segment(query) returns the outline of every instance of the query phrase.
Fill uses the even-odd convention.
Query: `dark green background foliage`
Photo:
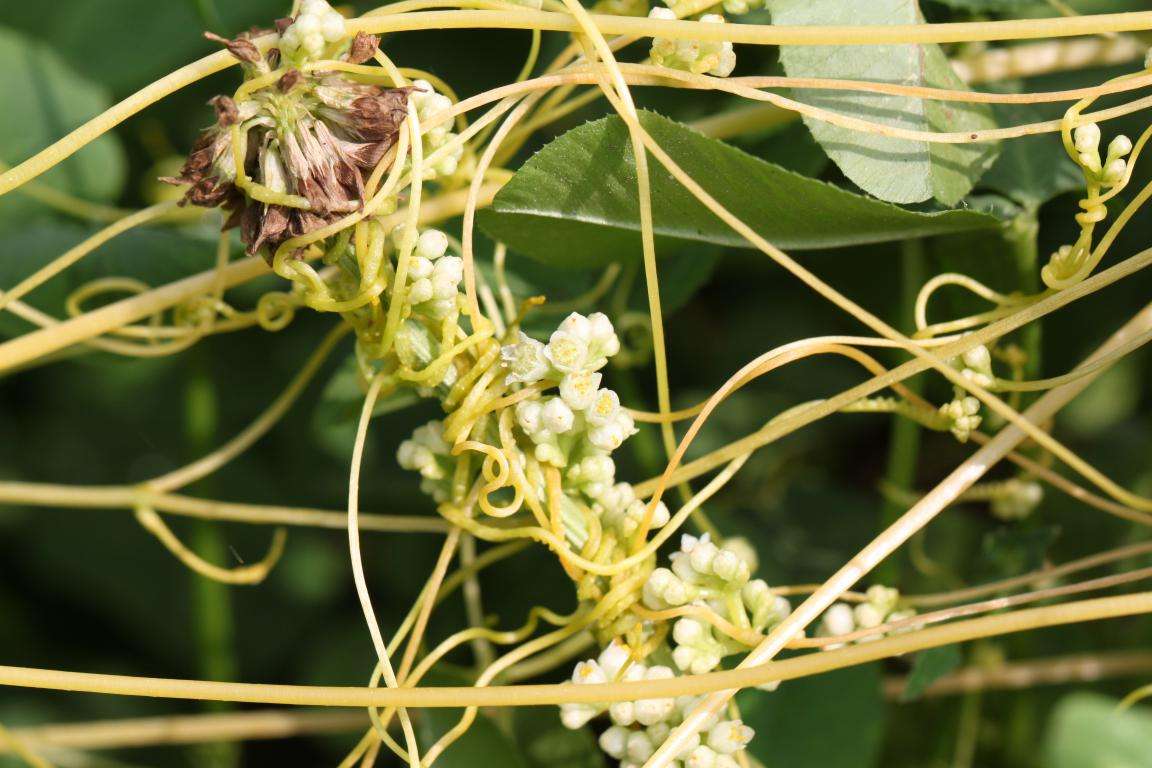
[[[368,679],[373,653],[352,593],[344,537],[337,532],[293,530],[284,561],[263,586],[231,590],[230,605],[213,597],[123,511],[0,507],[0,663],[127,674],[358,686]],[[745,716],[758,730],[753,752],[769,768],[852,768],[951,765],[963,712],[979,711],[975,766],[1152,766],[1149,714],[1111,717],[1111,699],[1137,684],[1130,680],[1094,685],[1092,695],[1061,687],[987,694],[981,699],[917,698],[933,677],[988,653],[1014,659],[1148,646],[1152,620],[1125,621],[1036,633],[786,684],[776,693],[744,693]],[[287,331],[214,337],[172,359],[130,361],[86,353],[0,379],[0,478],[63,483],[126,484],[169,470],[238,431],[274,397],[324,333],[330,321],[305,311]],[[1021,280],[994,217],[969,210],[944,213],[930,203],[903,210],[862,196],[799,123],[734,141],[746,155],[655,116],[646,124],[705,185],[829,282],[903,330],[911,326],[901,274],[963,271],[1007,292]],[[17,162],[114,101],[211,49],[198,30],[233,34],[284,12],[282,0],[7,0],[0,9],[0,160]],[[661,247],[675,404],[694,404],[750,358],[778,344],[814,335],[857,332],[861,329],[699,211],[666,177],[657,174],[656,219],[668,225]],[[878,531],[891,421],[883,417],[843,416],[827,420],[757,453],[711,509],[721,527],[752,539],[770,584],[823,579]],[[594,284],[603,263],[620,259],[628,276],[638,269],[630,168],[620,129],[599,104],[566,118],[515,161],[517,165],[557,135],[578,129],[538,156],[481,224],[509,241],[516,285],[561,301]],[[930,527],[922,544],[943,575],[924,575],[902,555],[884,573],[906,592],[930,591],[1013,573],[1143,538],[1145,533],[1050,492],[1033,519],[1007,527],[977,504],[953,507]],[[347,380],[344,347],[287,419],[253,450],[191,491],[228,500],[338,508],[344,503],[353,414],[360,394]],[[44,180],[86,198],[137,207],[152,199],[155,178],[210,119],[207,98],[234,86],[226,72],[169,97],[63,165]],[[1096,466],[1138,491],[1152,492],[1148,356],[1139,352],[1110,372],[1057,420],[1058,435]],[[1042,255],[1073,238],[1075,201],[1055,138],[1041,137],[1006,146],[961,209],[1039,210]],[[210,267],[212,225],[150,228],[123,236],[32,296],[31,304],[59,315],[67,292],[96,276],[131,275],[154,286]],[[443,759],[444,766],[601,766],[592,735],[564,731],[550,708],[488,717]],[[524,32],[404,33],[383,42],[396,62],[434,71],[467,96],[513,79],[529,43]],[[820,358],[788,367],[739,392],[716,415],[693,451],[713,449],[790,406],[860,382],[861,372],[846,362]],[[1064,372],[1148,300],[1152,283],[1139,274],[1044,321],[1041,358],[1047,375]],[[0,288],[10,286],[93,230],[15,193],[0,200]],[[334,765],[352,736],[247,743],[236,752],[216,748],[128,750],[109,754],[107,766]],[[394,448],[435,410],[422,405],[379,417],[370,435],[361,503],[365,511],[434,514],[413,478],[395,467]],[[432,535],[365,535],[365,560],[385,629],[394,628],[428,574],[439,542]],[[195,704],[0,689],[0,722],[11,726],[201,711]],[[572,591],[552,558],[535,549],[489,572],[485,579],[488,608],[504,626],[517,625],[534,603],[569,611]],[[240,524],[206,527],[174,519],[182,538],[211,547],[224,563],[259,558],[269,532]],[[735,104],[727,96],[643,89],[637,97],[646,108],[684,124]],[[928,488],[971,451],[946,436],[925,435],[916,466],[916,489]],[[953,0],[923,7],[930,20],[980,18],[979,13],[1046,13],[1021,0]],[[622,453],[622,476],[639,479],[659,468],[656,435],[646,429]],[[652,374],[643,369],[609,369],[608,380],[633,405],[653,404]],[[604,180],[594,196],[532,196],[549,185],[549,162],[583,182]],[[1120,71],[1093,70],[1005,86],[1049,90],[1095,83]],[[1152,227],[1142,213],[1112,250],[1112,262],[1151,245]],[[738,73],[780,73],[777,50],[741,48]],[[444,637],[464,623],[462,606],[450,600],[431,622],[430,637]],[[882,697],[881,680],[914,670],[901,701]],[[1000,125],[1052,117],[1059,109],[999,111]],[[1094,12],[1145,8],[1141,0],[1096,0],[1077,6]],[[935,312],[956,317],[980,308],[947,292]],[[437,682],[456,681],[470,658],[462,652],[439,672]],[[429,738],[449,723],[444,712],[421,716],[420,733]],[[0,334],[10,338],[28,327],[4,314]],[[1137,115],[1106,129],[1139,134]],[[949,395],[939,381],[929,381],[925,392],[937,401]],[[214,645],[203,629],[230,617]],[[257,293],[245,287],[230,298],[248,307]],[[926,235],[919,258],[902,242]],[[644,308],[639,279],[628,304]],[[551,211],[532,210],[534,198],[556,204]],[[545,36],[546,54],[563,41]],[[584,215],[582,226],[556,219]]]

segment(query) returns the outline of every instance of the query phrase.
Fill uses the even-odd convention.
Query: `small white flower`
[[[590,443],[599,449],[611,452],[620,447],[626,439],[636,432],[634,422],[631,416],[624,410],[618,410],[608,423],[594,427],[588,431],[587,436]]]
[[[442,300],[449,299],[456,295],[463,275],[463,261],[460,257],[452,256],[444,256],[435,262],[432,280],[435,298]]]
[[[583,370],[587,359],[588,351],[587,341],[579,336],[568,331],[558,330],[551,335],[549,342],[545,348],[544,354],[555,369],[563,373],[569,373]]]
[[[1091,152],[1097,150],[1101,137],[1101,132],[1097,124],[1093,123],[1087,123],[1076,128],[1073,133],[1074,143],[1076,149],[1080,152]]]
[[[712,569],[716,576],[725,581],[746,580],[748,576],[747,566],[735,553],[722,549],[717,554],[712,563]]]
[[[505,380],[506,384],[521,383],[531,384],[541,380],[548,372],[548,362],[544,354],[544,345],[521,331],[518,343],[506,345],[501,350],[502,363],[509,371]],[[516,409],[519,414],[519,408],[529,401],[521,401]],[[526,430],[532,433],[536,428]]]
[[[859,629],[871,629],[878,626],[884,622],[884,612],[874,605],[870,603],[861,603],[854,607],[853,616],[856,624]]]
[[[574,414],[571,408],[560,398],[551,398],[544,406],[541,412],[541,420],[544,428],[555,434],[562,434],[572,430],[574,423]]]
[[[542,429],[542,413],[543,407],[539,401],[529,400],[522,400],[515,406],[515,414],[517,422],[524,431],[530,435],[534,435]]]
[[[754,730],[739,720],[729,720],[717,724],[708,732],[707,741],[708,746],[720,754],[729,755],[744,749],[751,741],[754,736]]]
[[[715,768],[716,765],[717,753],[707,746],[702,745],[695,748],[687,757],[684,762],[686,768]]]
[[[603,732],[599,739],[599,745],[602,750],[611,757],[618,760],[624,758],[627,750],[627,741],[631,732],[628,728],[620,726],[612,726]]]
[[[421,304],[432,299],[435,293],[433,284],[431,280],[427,278],[421,278],[414,281],[410,286],[407,296],[408,302],[413,305]]]
[[[422,476],[428,477],[438,471],[435,458],[431,451],[411,440],[405,440],[400,444],[397,454],[397,462],[403,469],[420,472]],[[439,479],[439,477],[433,477],[430,479]]]
[[[652,739],[654,744],[661,744],[666,741],[671,732],[672,726],[665,720],[648,726],[647,731],[648,736]],[[673,713],[675,710],[675,700],[673,700]]]
[[[616,679],[620,672],[628,662],[631,657],[631,652],[625,645],[614,639],[601,652],[598,658],[598,664],[610,681]]]
[[[648,514],[648,503],[637,499],[629,504],[625,512],[625,518],[633,524],[629,533],[633,532],[643,521]],[[661,501],[656,504],[649,522],[650,529],[660,529],[670,521],[670,513],[665,503]]]
[[[732,552],[742,559],[747,566],[750,573],[756,572],[758,568],[758,556],[754,547],[745,537],[727,537],[723,543],[723,548]]]
[[[538,444],[534,450],[533,455],[537,461],[546,464],[550,464],[559,467],[563,467],[566,463],[566,457],[563,452],[556,444],[549,442],[544,442]]]
[[[434,271],[434,267],[433,263],[430,259],[422,257],[413,257],[408,264],[408,275],[409,279],[414,281],[426,278],[430,278]]]
[[[578,338],[587,343],[592,340],[592,325],[589,318],[573,311],[562,321],[558,327],[558,331],[570,334]]]
[[[712,574],[714,562],[719,553],[719,549],[709,540],[701,538],[687,553],[689,563],[695,572],[702,575]]]
[[[607,389],[602,389],[595,393],[588,406],[585,415],[590,425],[597,427],[603,426],[613,421],[620,410],[620,403],[618,395],[614,391]]]
[[[582,411],[590,408],[598,394],[597,390],[602,378],[602,374],[583,371],[566,374],[560,383],[559,392],[560,396],[567,405],[575,411]]]
[[[899,590],[879,584],[876,584],[869,587],[865,594],[866,600],[884,613],[891,612],[899,602],[900,596]]]
[[[1101,181],[1108,186],[1114,186],[1122,182],[1127,173],[1127,161],[1122,158],[1117,158],[1108,162],[1104,167],[1101,173]]]
[[[601,709],[591,704],[575,703],[573,704],[562,704],[560,707],[561,710],[560,717],[562,724],[567,728],[574,730],[582,728],[590,721],[600,713]]]
[[[637,731],[629,735],[627,743],[627,756],[631,761],[641,764],[647,761],[655,752],[656,746],[645,732],[641,731]]]
[[[673,639],[679,645],[694,645],[711,635],[710,629],[702,622],[696,619],[685,617],[677,620],[673,627]]]
[[[608,709],[609,717],[614,724],[622,726],[628,726],[636,723],[635,712],[635,703],[627,701],[612,703]]]
[[[1109,143],[1107,156],[1110,159],[1118,158],[1127,156],[1133,150],[1133,145],[1131,141],[1126,135],[1119,134]]]
[[[596,660],[590,659],[576,663],[572,676],[572,682],[578,684],[599,684],[608,682],[608,677],[604,670]]]
[[[434,261],[445,255],[449,245],[448,237],[444,232],[433,229],[429,229],[422,232],[417,240],[414,252],[419,257]]]
[[[819,634],[823,636],[835,636],[846,635],[856,630],[855,618],[851,606],[844,603],[836,603],[825,612],[821,624]]]
[[[614,356],[620,350],[620,343],[610,319],[603,313],[596,312],[588,316],[590,340],[591,346],[595,349],[599,356],[608,357]]]

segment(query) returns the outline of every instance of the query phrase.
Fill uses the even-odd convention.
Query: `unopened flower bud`
[[[856,625],[852,607],[844,603],[836,603],[825,612],[822,621],[820,634],[826,636],[836,636],[845,635],[855,631]]]
[[[1076,128],[1073,133],[1074,145],[1079,152],[1092,152],[1098,148],[1101,137],[1101,132],[1097,124],[1093,123],[1087,123]]]
[[[563,434],[572,429],[574,422],[574,413],[561,398],[551,398],[544,406],[541,412],[541,418],[544,428],[555,434]]]

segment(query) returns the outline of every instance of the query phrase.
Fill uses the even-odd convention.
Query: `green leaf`
[[[1083,176],[1077,165],[1068,157],[1058,133],[1021,137],[1005,143],[998,159],[981,181],[981,187],[1000,192],[1020,204],[1033,209],[1064,193],[1082,189],[1084,185]],[[1032,105],[998,105],[996,114],[1004,124],[1016,125],[1042,121],[1050,117],[1050,112]]]
[[[886,137],[841,127],[805,116],[805,123],[845,175],[865,191],[890,202],[915,203],[935,198],[946,205],[955,205],[965,196],[996,157],[994,144],[945,144]],[[781,61],[788,76],[865,80],[956,89],[966,89],[938,45],[787,46],[781,48]],[[833,112],[901,128],[942,132],[983,130],[996,126],[986,105],[936,101],[891,95],[801,89],[796,92],[798,100]],[[923,23],[918,4],[909,0],[771,0],[769,5],[775,25],[887,25]]]
[[[485,231],[518,252],[555,265],[585,266],[638,257],[641,251],[635,169],[626,126],[616,117],[590,122],[564,134],[527,161],[478,218]],[[924,213],[905,210],[786,170],[651,112],[641,113],[641,124],[677,163],[723,205],[772,243],[784,249],[817,249],[898,240],[1000,226],[993,217],[969,211]],[[652,197],[658,248],[664,252],[675,242],[698,241],[745,248],[749,244],[703,206],[658,164],[652,161]]]
[[[570,730],[560,723],[557,707],[515,708],[514,722],[515,736],[528,764],[533,768],[605,768],[605,756],[596,743],[596,739],[589,728]]]
[[[877,763],[884,730],[885,707],[881,692],[879,666],[873,664],[849,668],[798,680],[785,682],[773,693],[749,692],[740,698],[742,718],[758,732],[749,749],[766,768],[867,768]]]
[[[930,687],[935,681],[957,668],[963,659],[959,646],[954,644],[924,650],[916,654],[913,661],[913,667],[900,697],[901,701],[912,701],[921,697],[926,689]]]
[[[1015,574],[1031,572],[1041,567],[1051,546],[1059,536],[1060,530],[1059,526],[1016,527],[1002,527],[985,535],[982,544],[982,556],[981,569],[988,580],[1007,577]]]
[[[364,403],[366,391],[361,384],[355,356],[350,353],[334,372],[323,390],[312,417],[313,432],[319,445],[336,458],[347,460],[351,456],[359,415]],[[419,402],[419,396],[411,389],[403,389],[378,401],[373,412],[374,417],[406,408]]]
[[[104,0],[93,2],[58,1],[47,3],[4,3],[5,24],[50,41],[74,67],[82,67],[88,76],[125,95],[140,88],[194,59],[218,49],[218,45],[203,40],[202,33],[205,29],[230,37],[254,25],[269,27],[274,19],[285,14],[292,4],[287,0],[245,0],[241,2],[216,2],[220,19],[199,12],[200,0]]]
[[[483,715],[477,715],[475,722],[470,729],[447,749],[437,760],[436,765],[446,768],[475,768],[479,766],[498,766],[502,768],[530,768],[514,741],[497,728],[491,719]],[[444,733],[458,722],[463,710],[455,709],[432,708],[423,710],[419,722],[419,731],[426,748],[431,745]]]
[[[0,71],[4,72],[3,98],[4,117],[0,122],[0,161],[13,165],[36,153],[109,106],[112,100],[107,92],[70,68],[49,47],[0,26]],[[125,183],[126,163],[123,149],[116,137],[108,133],[37,179],[85,199],[114,200],[120,193]],[[29,198],[19,195],[0,197],[0,221],[15,221],[24,216],[31,206]]]
[[[1138,707],[1125,711],[1117,711],[1115,699],[1095,694],[1076,693],[1065,697],[1057,706],[1049,722],[1045,742],[1045,765],[1051,768],[1152,768],[1152,708]]]

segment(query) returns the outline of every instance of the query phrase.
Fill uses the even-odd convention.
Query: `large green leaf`
[[[637,257],[640,252],[639,215],[634,162],[624,122],[614,117],[591,122],[566,133],[529,159],[478,218],[487,233],[522,253],[553,264],[581,266]],[[793,173],[651,112],[641,113],[641,124],[676,162],[724,206],[774,244],[786,249],[816,249],[897,240],[999,226],[994,217],[970,211],[913,212]],[[746,248],[748,244],[692,196],[655,161],[651,165],[654,226],[660,245],[665,248],[677,241],[699,241]]]
[[[859,131],[804,117],[813,134],[848,178],[866,191],[882,199],[900,203],[916,203],[934,198],[947,205],[955,205],[965,196],[996,156],[994,144],[942,144],[887,137]],[[781,60],[788,76],[865,80],[956,89],[965,88],[938,45],[896,45],[828,46],[788,46],[781,48]],[[984,105],[924,100],[904,96],[801,89],[796,94],[800,101],[838,113],[901,128],[938,132],[971,131],[994,127],[991,111]],[[774,23],[782,25],[886,25],[922,23],[918,4],[912,0],[772,0],[769,4]]]
[[[1146,707],[1139,707],[1126,711],[1116,711],[1117,700],[1096,694],[1076,693],[1064,698],[1057,707],[1048,725],[1044,764],[1050,768],[1152,768],[1152,710]]]
[[[880,686],[880,671],[877,665],[865,665],[784,683],[773,693],[750,692],[741,699],[742,718],[758,732],[749,749],[766,768],[867,768],[875,764],[878,758],[884,729],[885,709]]]
[[[0,160],[13,165],[47,146],[110,105],[111,99],[104,89],[92,83],[66,65],[46,46],[5,28],[0,28],[0,70],[3,74],[0,97],[5,116],[0,121]],[[40,177],[41,181],[87,199],[110,200],[118,196],[124,185],[126,166],[123,149],[114,135],[105,135]],[[0,221],[14,221],[28,210],[29,198],[13,193],[0,199]]]

